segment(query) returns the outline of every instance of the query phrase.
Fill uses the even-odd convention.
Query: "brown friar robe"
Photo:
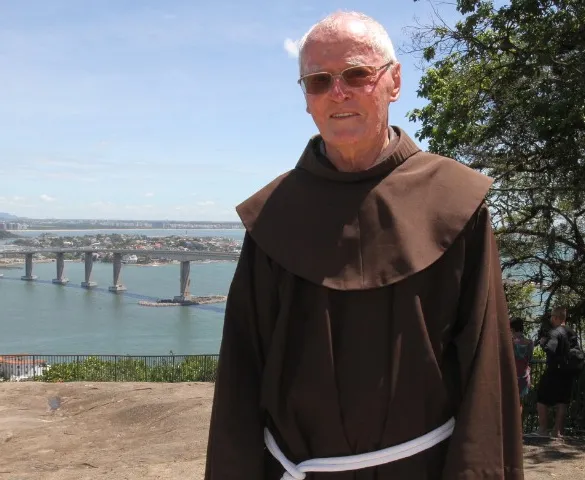
[[[206,480],[279,480],[284,471],[264,446],[263,429],[267,425],[286,456],[295,464],[307,459],[352,455],[386,448],[424,435],[455,416],[456,426],[451,438],[422,453],[385,465],[351,472],[307,474],[306,480],[490,480],[523,478],[522,436],[514,358],[498,252],[484,199],[492,180],[453,160],[422,152],[402,130],[393,126],[396,136],[390,156],[364,172],[336,171],[320,153],[320,137],[312,138],[295,168],[272,182],[236,208],[247,230],[228,298],[208,446]]]

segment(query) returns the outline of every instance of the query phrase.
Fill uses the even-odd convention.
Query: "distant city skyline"
[[[154,218],[146,219],[120,218],[119,219],[113,218],[56,218],[52,217],[48,218],[22,217],[17,216],[4,212],[0,212],[0,222],[25,221],[46,222],[44,223],[57,222],[69,223],[84,222],[93,222],[97,223],[108,222],[115,222],[119,223],[128,222],[174,222],[197,223],[238,223],[240,219],[234,220],[199,220],[195,219],[189,220],[184,220],[169,218]]]
[[[24,217],[20,218],[4,218],[0,215],[0,230],[29,230],[39,229],[48,230],[52,229],[56,230],[63,229],[79,230],[90,229],[119,228],[128,229],[136,228],[165,229],[222,228],[243,228],[242,223],[238,220],[220,220],[216,221],[212,220],[192,220],[160,219],[145,219],[139,220],[127,218],[128,219],[92,219],[88,218],[84,219],[36,219]]]
[[[408,38],[403,28],[415,25],[415,17],[428,24],[433,7],[427,2],[393,2],[324,0],[318,3],[288,0],[277,2],[255,0],[197,4],[184,0],[125,2],[110,0],[95,2],[25,0],[0,3],[0,196],[0,209],[20,217],[73,219],[162,219],[216,221],[238,221],[234,207],[275,177],[294,167],[307,142],[318,131],[306,110],[299,86],[296,42],[310,26],[334,10],[358,10],[373,16],[389,30],[403,67],[403,86],[400,100],[390,108],[390,120],[413,137],[418,127],[406,119],[406,112],[423,104],[415,95],[421,73],[417,68],[418,58],[400,52]],[[448,23],[457,18],[452,5],[436,4]]]

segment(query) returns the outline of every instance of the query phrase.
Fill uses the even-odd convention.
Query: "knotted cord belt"
[[[452,418],[442,426],[422,436],[404,443],[369,453],[339,457],[310,459],[296,465],[287,459],[278,446],[269,430],[265,427],[264,434],[265,444],[270,452],[286,470],[281,480],[305,480],[307,472],[338,472],[356,470],[385,464],[409,457],[426,450],[438,444],[452,435],[456,421]]]

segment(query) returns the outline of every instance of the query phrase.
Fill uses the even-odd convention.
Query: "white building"
[[[132,254],[133,255],[124,255],[121,260],[123,262],[121,263],[130,264],[136,264],[138,260],[138,258],[136,255]]]
[[[0,356],[0,376],[11,381],[19,381],[33,379],[31,378],[42,376],[43,373],[51,367],[43,359],[35,359],[31,356],[27,355],[20,356],[15,355],[13,356]]]

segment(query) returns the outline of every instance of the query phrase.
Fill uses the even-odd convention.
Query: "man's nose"
[[[345,83],[341,76],[333,77],[330,93],[332,97],[336,100],[346,100],[349,96],[349,87]]]

